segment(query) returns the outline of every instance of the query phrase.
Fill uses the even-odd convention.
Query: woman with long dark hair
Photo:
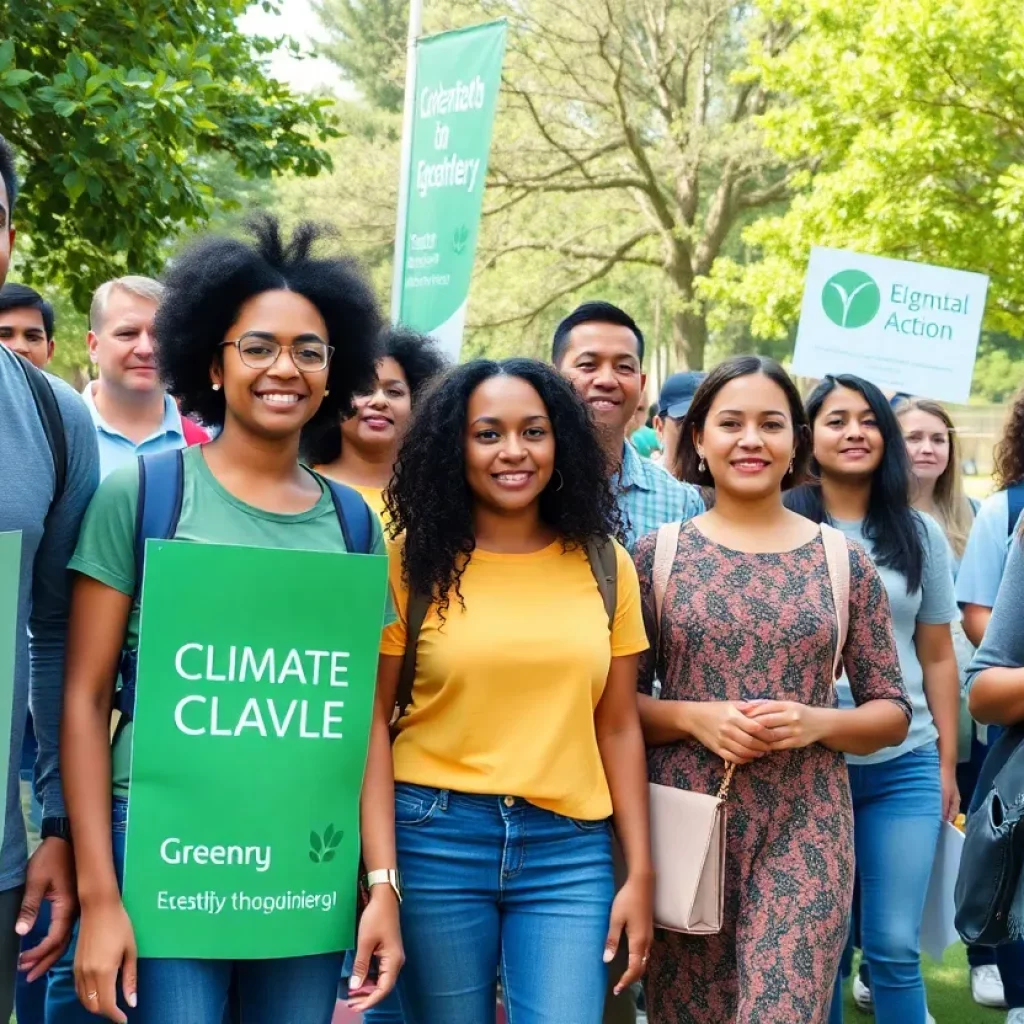
[[[920,962],[920,926],[941,822],[952,819],[959,810],[956,776],[959,693],[958,670],[949,626],[957,617],[948,544],[939,524],[910,505],[910,464],[897,417],[878,387],[854,375],[827,376],[809,396],[806,407],[812,430],[815,482],[791,492],[786,503],[816,523],[829,522],[865,549],[877,568],[887,591],[903,679],[914,710],[907,739],[870,755],[847,757],[853,801],[858,872],[861,946],[869,969],[876,1016],[880,1024],[926,1024],[927,1012]],[[832,1009],[833,1024],[843,1019],[839,985]],[[852,699],[845,679],[838,685],[842,706]]]
[[[314,255],[317,228],[302,224],[287,245],[272,218],[254,221],[255,242],[213,237],[200,240],[173,262],[156,322],[162,374],[186,411],[221,429],[215,441],[184,451],[180,516],[173,537],[185,541],[344,553],[347,547],[333,496],[325,481],[298,462],[301,431],[337,421],[373,377],[379,319],[371,289],[348,259]],[[343,952],[269,960],[140,959],[137,963],[134,931],[120,897],[134,729],[125,715],[110,746],[111,708],[122,650],[137,648],[141,610],[136,594],[135,526],[140,498],[140,467],[130,464],[104,480],[89,509],[71,567],[76,574],[68,639],[61,750],[82,907],[75,968],[77,995],[91,1014],[139,1024],[222,1024],[230,991],[235,988],[242,1022],[274,1024],[289,1020],[328,1024],[334,1012]],[[395,867],[391,766],[387,715],[380,710],[372,725],[361,803],[361,855],[368,871],[391,877]],[[397,894],[374,875],[370,898],[359,925],[360,960],[376,954],[380,961],[379,984],[355,1004],[360,1010],[376,1004],[391,990],[402,961]],[[385,551],[380,525],[363,504],[373,552]],[[267,580],[267,615],[275,614],[275,587]],[[240,779],[239,799],[252,798],[252,779]]]
[[[875,568],[861,550],[785,508],[782,494],[803,478],[810,452],[810,437],[800,396],[780,365],[769,359],[745,355],[720,364],[699,387],[682,428],[679,472],[689,483],[716,488],[716,506],[679,528],[668,574],[656,571],[657,534],[641,539],[635,553],[651,650],[641,659],[640,698],[651,782],[714,795],[731,764],[726,850],[724,922],[719,934],[697,936],[656,931],[647,988],[651,1024],[821,1024],[827,1017],[836,972],[846,940],[853,881],[852,818],[843,752],[868,753],[905,737],[910,710],[900,679],[884,590]],[[833,679],[839,625],[829,558],[849,560],[848,634],[842,652],[858,706],[836,710]],[[655,579],[667,579],[658,621]],[[659,699],[652,696],[654,676],[663,681]]]
[[[388,327],[382,333],[374,383],[355,396],[352,412],[337,425],[331,423],[315,434],[303,448],[303,453],[310,465],[325,476],[353,487],[381,517],[385,515],[384,492],[391,480],[398,449],[420,392],[445,366],[444,358],[432,339],[402,327]]]
[[[398,720],[394,747],[396,836],[405,896],[401,910],[408,961],[398,989],[406,1024],[481,1024],[493,1020],[498,972],[509,1019],[520,1024],[600,1024],[606,970],[625,927],[631,955],[620,991],[643,973],[651,937],[652,875],[643,748],[635,696],[637,656],[646,647],[635,570],[624,548],[612,539],[622,528],[601,447],[585,407],[558,372],[532,359],[502,361],[475,361],[450,371],[423,397],[406,437],[387,496],[391,535],[400,538],[391,564],[399,621],[384,632],[379,687],[381,701],[393,700],[409,643],[413,607],[425,609],[414,652],[415,672],[408,709]],[[623,845],[629,880],[614,895],[610,823]],[[603,566],[597,580],[591,557]]]

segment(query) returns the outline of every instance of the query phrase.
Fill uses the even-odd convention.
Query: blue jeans
[[[614,889],[610,827],[607,821],[578,821],[539,808],[518,797],[476,796],[399,783],[395,795],[397,852],[404,885],[401,919],[407,960],[397,986],[406,1024],[482,1024],[494,1020],[497,978],[500,971],[509,1020],[521,1024],[601,1024],[607,974],[602,958]]]
[[[861,944],[870,972],[877,1024],[925,1024],[927,1008],[920,962],[920,926],[941,826],[941,779],[937,745],[929,744],[881,764],[849,766],[855,825],[855,845],[860,893]],[[830,1024],[842,1024],[843,1014],[840,971],[831,1008]]]
[[[314,956],[266,960],[242,960],[140,959],[138,967],[138,1009],[132,1010],[121,1004],[131,1024],[224,1024],[233,975],[237,975],[240,1019],[245,1024],[329,1024],[333,1015],[344,952]],[[46,1010],[46,1024],[96,1024],[98,1018],[84,1010],[75,993],[73,972],[75,941],[50,973]],[[115,797],[112,808],[112,840],[115,867],[120,884],[123,874],[128,801]]]

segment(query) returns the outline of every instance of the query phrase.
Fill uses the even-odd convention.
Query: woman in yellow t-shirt
[[[600,1024],[606,984],[606,967],[625,927],[630,947],[629,969],[616,984],[620,990],[642,975],[653,930],[646,771],[635,693],[638,654],[647,647],[635,571],[625,550],[616,543],[617,601],[611,623],[587,557],[587,543],[604,542],[621,528],[601,449],[586,409],[556,371],[532,359],[476,361],[452,370],[421,402],[400,452],[389,496],[394,537],[391,577],[400,619],[383,636],[378,699],[393,704],[405,652],[410,591],[433,599],[418,637],[412,701],[400,719],[394,749],[398,859],[404,887],[402,922],[407,959],[399,993],[407,1024],[480,1024],[493,1019],[498,969],[510,1018],[520,1024]],[[614,895],[610,818],[624,848],[629,880]]]
[[[420,390],[445,367],[444,357],[430,338],[400,327],[389,327],[382,332],[376,378],[373,389],[355,394],[352,413],[337,424],[331,424],[313,436],[304,447],[303,456],[319,473],[357,490],[383,521],[387,519],[383,493],[390,482],[398,447],[404,434]]]

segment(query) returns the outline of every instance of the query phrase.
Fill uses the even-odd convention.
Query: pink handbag
[[[722,928],[727,820],[726,803],[736,764],[727,764],[723,780],[716,796],[650,783],[649,788],[652,852],[656,875],[654,914],[656,928],[689,934],[704,935],[718,933]],[[835,678],[841,674],[842,654],[848,630],[850,576],[848,551],[844,534],[824,523],[820,526],[838,628],[833,670]],[[656,620],[660,643],[660,628],[665,592],[678,545],[680,523],[664,524],[658,532],[653,572]]]

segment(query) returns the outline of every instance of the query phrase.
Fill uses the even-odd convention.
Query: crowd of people
[[[921,922],[941,826],[977,805],[976,778],[998,729],[1024,720],[1024,550],[1016,535],[1024,501],[1024,392],[1016,401],[997,454],[997,492],[980,506],[964,496],[954,422],[938,402],[884,393],[859,376],[827,376],[805,399],[779,364],[752,354],[667,378],[655,403],[645,399],[644,332],[627,312],[602,300],[583,303],[556,327],[549,363],[522,358],[448,365],[428,337],[383,324],[372,289],[351,260],[324,249],[310,224],[285,239],[272,217],[256,219],[251,240],[203,237],[175,258],[160,281],[125,275],[96,289],[86,342],[96,376],[81,395],[44,371],[59,338],[51,304],[31,287],[4,282],[16,233],[18,187],[13,149],[0,137],[0,531],[22,532],[7,807],[0,859],[0,1020],[16,1005],[21,1024],[68,1024],[101,1018],[138,1024],[328,1024],[339,996],[369,1024],[491,1024],[499,996],[513,1024],[627,1024],[642,1003],[652,1024],[838,1024],[846,985],[881,1024],[931,1022],[920,963]],[[176,540],[332,552],[348,550],[337,488],[353,488],[374,513],[368,550],[389,560],[389,588],[361,804],[361,846],[367,896],[352,951],[253,961],[140,958],[121,894],[132,764],[134,668],[141,609],[137,518],[146,459],[180,449],[183,478]],[[655,927],[655,886],[674,866],[653,861],[648,783],[727,798],[722,925],[705,935]],[[1024,946],[968,949],[972,997],[1024,1024]],[[830,540],[844,552],[839,578],[830,562]]]

